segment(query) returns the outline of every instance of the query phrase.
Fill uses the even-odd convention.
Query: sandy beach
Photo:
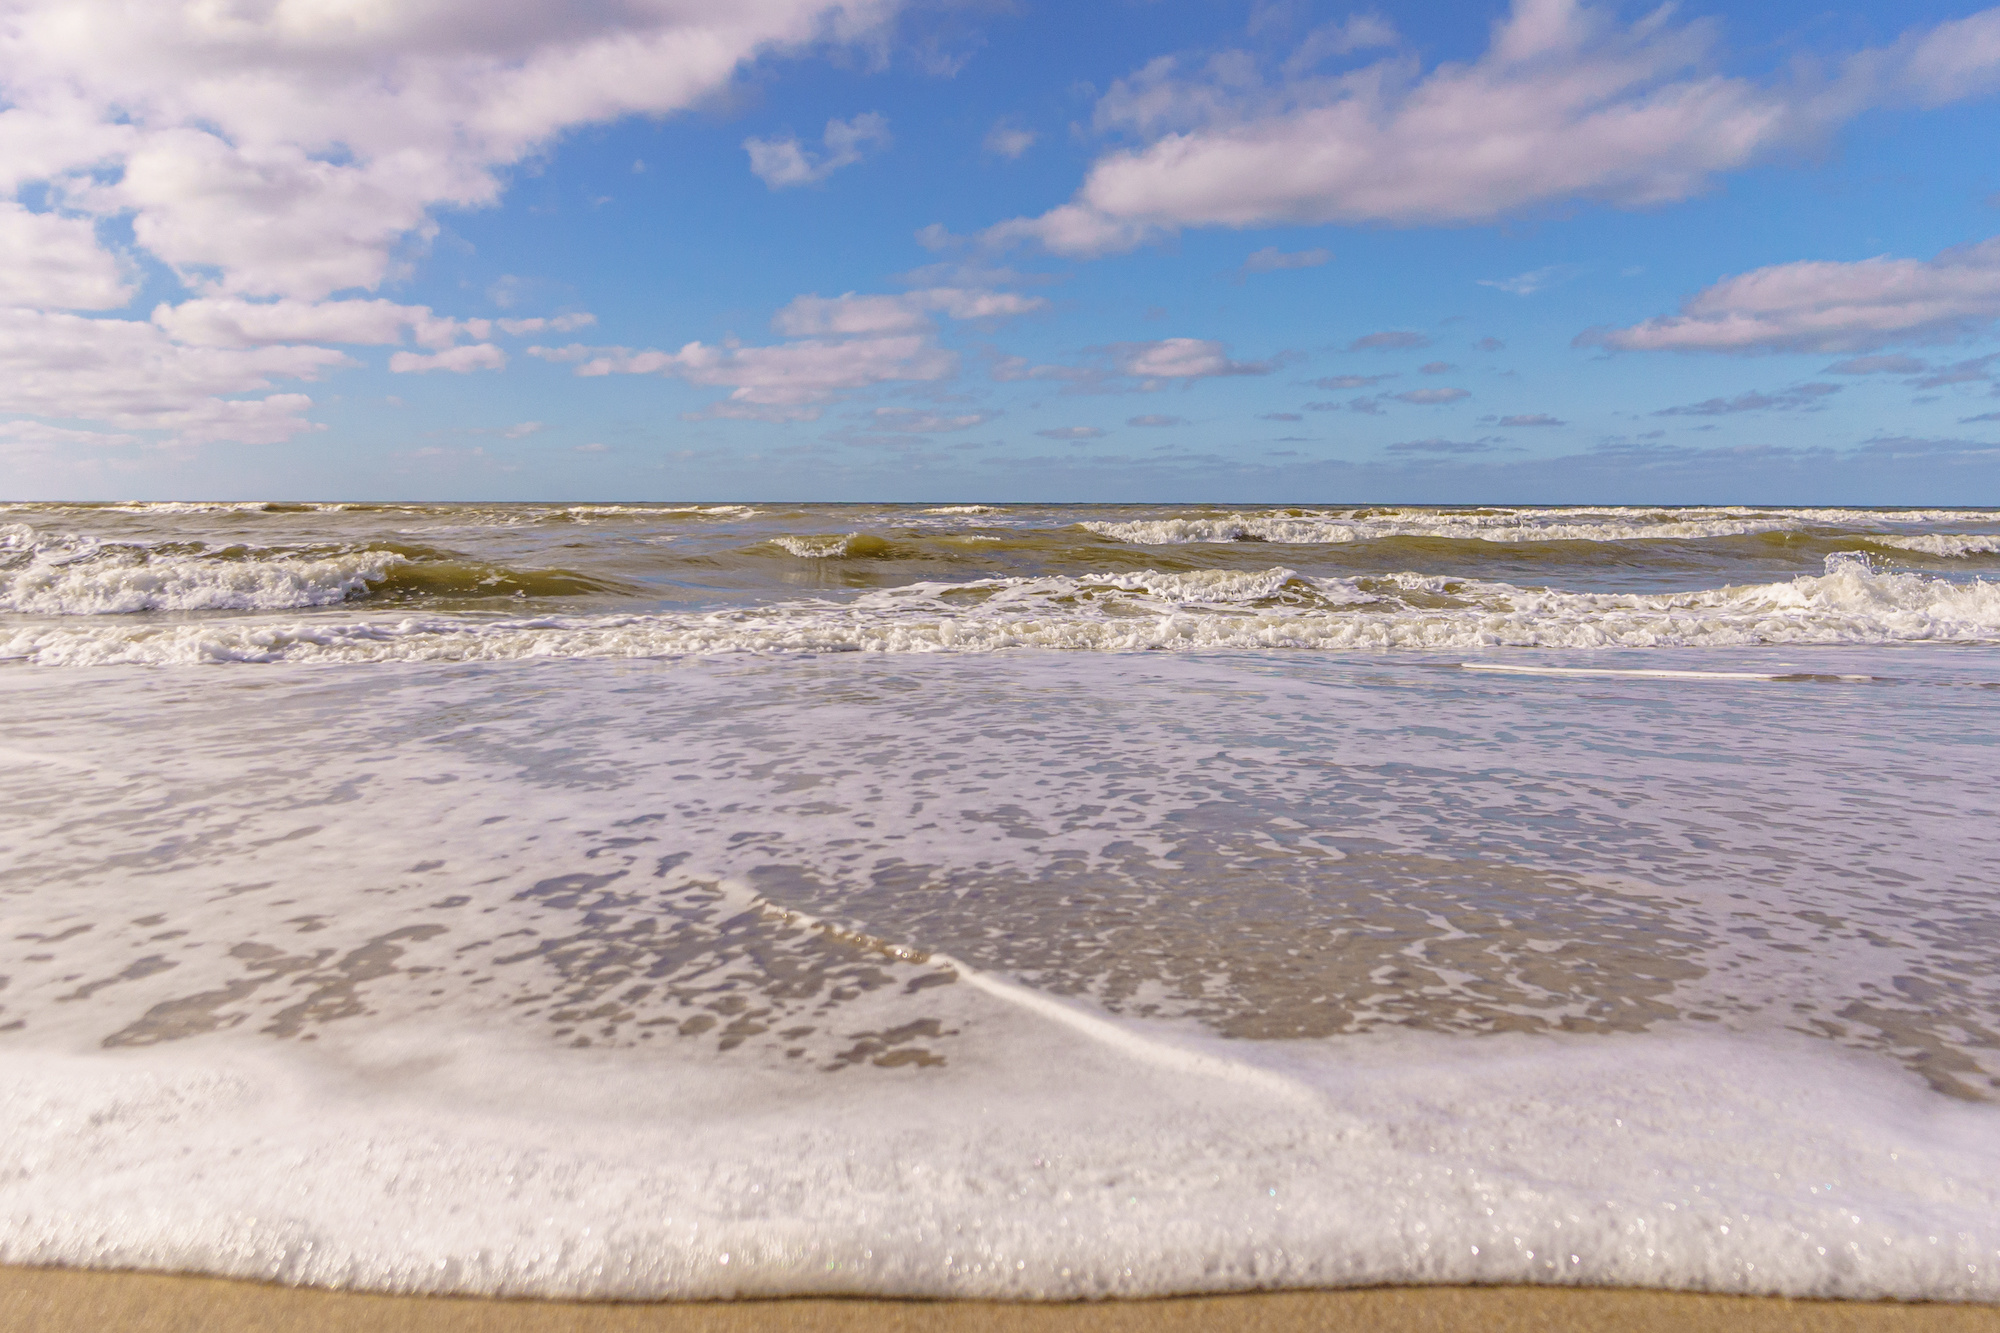
[[[1138,1333],[1176,1333],[1180,1330],[1341,1330],[1345,1333],[1426,1333],[1566,1329],[1646,1333],[1696,1329],[1749,1333],[1872,1333],[1876,1330],[2000,1331],[2000,1306],[1802,1301],[1630,1290],[1499,1287],[1384,1288],[1062,1304],[801,1299],[770,1301],[620,1304],[406,1297],[322,1291],[186,1276],[17,1268],[0,1270],[0,1327],[11,1333],[65,1333],[116,1329],[163,1333],[403,1333],[735,1333],[752,1330],[892,1330],[901,1333]]]

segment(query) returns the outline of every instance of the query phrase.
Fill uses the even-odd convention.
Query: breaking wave
[[[319,548],[292,551],[195,543],[137,544],[42,533],[25,525],[0,526],[0,611],[42,616],[105,616],[147,612],[274,611],[332,606],[366,597],[513,597],[582,595],[605,589],[604,582],[559,570],[515,571],[429,548],[378,543],[355,549]]]
[[[1086,521],[1079,526],[1111,540],[1138,545],[1255,542],[1300,545],[1335,544],[1398,537],[1423,537],[1507,543],[1580,541],[1601,542],[1684,540],[1806,530],[1815,526],[1876,530],[1896,524],[1993,521],[1989,512],[1930,510],[1896,511],[1722,508],[1676,510],[1562,508],[1465,510],[1403,509],[1306,510],[1296,509],[1115,521]],[[1977,537],[1973,541],[2000,541],[2000,537]]]
[[[1781,582],[1662,594],[1579,593],[1412,573],[1348,579],[1306,577],[1291,570],[1164,572],[918,583],[839,601],[815,599],[693,613],[475,618],[437,615],[396,619],[239,620],[217,623],[29,624],[0,643],[0,657],[48,665],[136,663],[454,661],[810,652],[985,652],[1021,648],[1092,651],[1263,649],[1351,650],[1384,649],[1714,647],[2000,641],[2000,583],[1878,571],[1856,557],[1832,557],[1825,573]]]

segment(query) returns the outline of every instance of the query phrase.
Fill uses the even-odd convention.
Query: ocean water
[[[639,1298],[818,1293],[1064,1298],[1397,1282],[1530,1282],[2000,1301],[2000,511],[679,505],[131,505],[0,508],[0,1261],[185,1270],[374,1290]]]

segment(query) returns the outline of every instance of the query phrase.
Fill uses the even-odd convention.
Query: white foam
[[[1395,537],[1426,537],[1506,543],[1573,541],[1615,542],[1694,539],[1803,530],[1814,525],[1869,529],[1916,523],[1993,521],[1993,514],[1979,511],[1898,511],[1720,508],[1676,510],[1594,509],[1565,507],[1458,511],[1410,509],[1296,510],[1213,514],[1116,522],[1087,520],[1081,527],[1114,540],[1144,545],[1236,542],[1250,540],[1289,544],[1335,544]]]
[[[1973,555],[2000,553],[2000,534],[1982,534],[1962,535],[1933,533],[1910,536],[1888,536],[1872,538],[1873,544],[1944,557],[1963,557]]]
[[[1978,643],[2000,640],[2000,583],[1876,571],[1856,559],[1829,558],[1827,573],[1775,583],[1661,594],[1579,593],[1413,574],[1370,579],[1309,579],[1287,570],[1167,572],[919,583],[866,594],[850,601],[808,600],[699,613],[478,619],[440,616],[381,619],[248,620],[203,624],[19,624],[0,643],[0,656],[49,666],[117,663],[447,661],[563,657],[643,657],[746,652],[980,652],[1019,648],[1101,651],[1248,649],[1392,649],[1730,647],[1764,644]],[[365,581],[373,568],[357,559],[305,577],[280,567],[257,570],[241,592],[223,583],[190,585],[187,599],[266,596],[334,599],[346,580]],[[113,581],[105,591],[85,580],[76,596],[116,608],[115,598],[161,595]]]
[[[0,570],[0,611],[48,616],[98,616],[153,611],[274,610],[334,605],[364,591],[407,558],[391,552],[365,551],[319,557],[262,552],[234,558],[131,546],[112,546],[89,538],[43,534],[23,524],[0,529],[0,551],[17,553]]]
[[[613,1298],[839,1294],[1043,1298],[1433,1282],[1628,1285],[1827,1298],[2000,1299],[2000,1145],[1993,1108],[1950,1104],[1880,1070],[1821,1051],[1696,1039],[1359,1043],[1265,1052],[1316,1104],[1135,1062],[1025,1015],[993,1016],[993,1054],[975,1070],[855,1079],[501,1049],[471,1033],[416,1029],[311,1056],[210,1039],[167,1054],[112,1057],[12,1052],[0,1074],[0,1262],[156,1268],[374,1290]]]

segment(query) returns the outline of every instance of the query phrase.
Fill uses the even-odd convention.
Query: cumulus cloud
[[[1946,102],[1989,92],[2000,75],[2000,10],[1914,33],[1888,48],[1857,53],[1828,78],[1799,75],[1759,81],[1717,73],[1711,23],[1675,23],[1665,8],[1622,26],[1609,9],[1569,0],[1517,0],[1479,58],[1424,68],[1406,52],[1334,75],[1316,73],[1312,56],[1268,72],[1246,52],[1223,52],[1196,69],[1164,57],[1113,85],[1097,106],[1096,128],[1137,141],[1099,157],[1072,200],[1038,217],[1005,221],[985,233],[995,245],[1030,240],[1058,253],[1086,256],[1121,250],[1184,227],[1383,223],[1409,225],[1484,222],[1566,201],[1593,200],[1621,207],[1649,207],[1684,199],[1705,190],[1716,176],[1810,141],[1872,104]]]
[[[958,414],[918,409],[896,408],[876,408],[864,421],[864,429],[870,432],[882,432],[907,435],[924,435],[954,432],[972,428],[994,419],[999,414],[990,410]]]
[[[1426,375],[1435,375],[1451,373],[1457,371],[1459,367],[1451,363],[1440,361],[1434,361],[1418,367],[1418,373]]]
[[[1391,395],[1395,400],[1415,405],[1442,405],[1462,400],[1470,396],[1469,391],[1459,388],[1447,388],[1442,387],[1410,390]]]
[[[353,362],[339,350],[314,346],[277,345],[248,348],[191,347],[175,343],[154,323],[15,308],[0,310],[0,413],[102,422],[122,431],[163,430],[184,444],[232,438],[247,443],[270,443],[311,427],[301,414],[311,400],[303,394],[285,393],[241,400],[224,397],[272,389],[280,380],[308,381]]]
[[[805,148],[796,137],[768,140],[751,138],[744,141],[752,172],[774,190],[822,182],[837,170],[861,162],[869,153],[886,148],[890,142],[887,118],[879,113],[863,113],[847,121],[829,120],[822,137],[823,151],[815,153]]]
[[[1752,411],[1810,409],[1823,405],[1823,400],[1841,391],[1841,386],[1827,383],[1808,383],[1769,394],[1753,391],[1730,398],[1712,398],[1701,402],[1658,410],[1653,416],[1713,416]]]
[[[1039,430],[1034,433],[1040,437],[1077,442],[1082,442],[1103,437],[1107,432],[1100,428],[1087,426],[1067,426]]]
[[[1131,427],[1147,427],[1151,428],[1176,426],[1185,424],[1185,420],[1177,416],[1154,414],[1145,414],[1129,418],[1126,424]]]
[[[1616,349],[1746,353],[1781,352],[1849,353],[1870,351],[1894,344],[1947,342],[1988,327],[2000,316],[2000,236],[1979,243],[1949,249],[1928,260],[1881,256],[1854,262],[1806,261],[1771,266],[1726,278],[1685,301],[1678,315],[1656,317],[1629,328],[1588,330],[1576,342]]]
[[[1493,423],[1505,428],[1565,427],[1568,423],[1551,415],[1542,413],[1501,416]]]
[[[1225,344],[1215,340],[1178,337],[1155,340],[1117,343],[1093,350],[1087,362],[1077,365],[1035,364],[1020,356],[997,357],[991,375],[997,381],[1049,380],[1070,383],[1075,391],[1151,391],[1172,383],[1185,387],[1204,378],[1270,375],[1284,358],[1240,362],[1229,357]]]
[[[420,4],[135,4],[128,0],[15,0],[0,36],[0,199],[47,200],[46,212],[0,201],[0,240],[11,260],[0,280],[0,301],[39,313],[119,309],[131,298],[134,264],[151,258],[178,278],[197,308],[142,324],[117,319],[61,328],[65,362],[15,347],[0,350],[10,395],[42,395],[66,417],[89,413],[92,403],[182,437],[266,439],[308,427],[300,394],[225,404],[215,395],[251,391],[297,365],[307,378],[347,359],[336,351],[258,351],[318,339],[390,345],[407,335],[440,353],[449,345],[431,315],[328,297],[371,290],[400,274],[436,231],[435,210],[486,206],[498,200],[505,170],[573,126],[686,109],[724,87],[744,61],[868,35],[892,12],[895,0],[711,0],[547,5],[520,0],[427,0]],[[118,406],[99,372],[140,348],[132,374],[148,406]],[[129,225],[130,256],[110,245],[96,223],[117,217]],[[23,354],[38,367],[32,387],[12,377]]]
[[[0,304],[45,309],[76,310],[105,310],[123,307],[131,298],[134,289],[124,263],[98,243],[93,222],[89,218],[31,211],[12,201],[0,202],[0,251],[7,259],[0,267]]]
[[[508,359],[505,351],[490,343],[461,345],[436,353],[397,352],[389,359],[389,369],[395,373],[423,373],[440,370],[461,373],[483,370],[499,370],[505,368]]]
[[[937,287],[897,295],[849,293],[829,299],[811,293],[795,298],[772,319],[774,330],[788,336],[881,334],[933,328],[932,313],[940,313],[961,321],[998,320],[1019,316],[1046,308],[1046,299],[984,289]]]
[[[719,346],[692,341],[676,351],[584,346],[530,346],[529,354],[547,361],[576,364],[577,375],[659,374],[702,386],[731,388],[729,399],[710,406],[703,415],[778,421],[817,419],[823,406],[852,391],[890,382],[935,382],[957,374],[959,355],[937,345],[934,314],[972,322],[1002,319],[1043,308],[1044,299],[974,288],[930,288],[897,295],[849,293],[835,298],[804,294],[780,309],[771,322],[791,342],[751,347],[729,339]]]

